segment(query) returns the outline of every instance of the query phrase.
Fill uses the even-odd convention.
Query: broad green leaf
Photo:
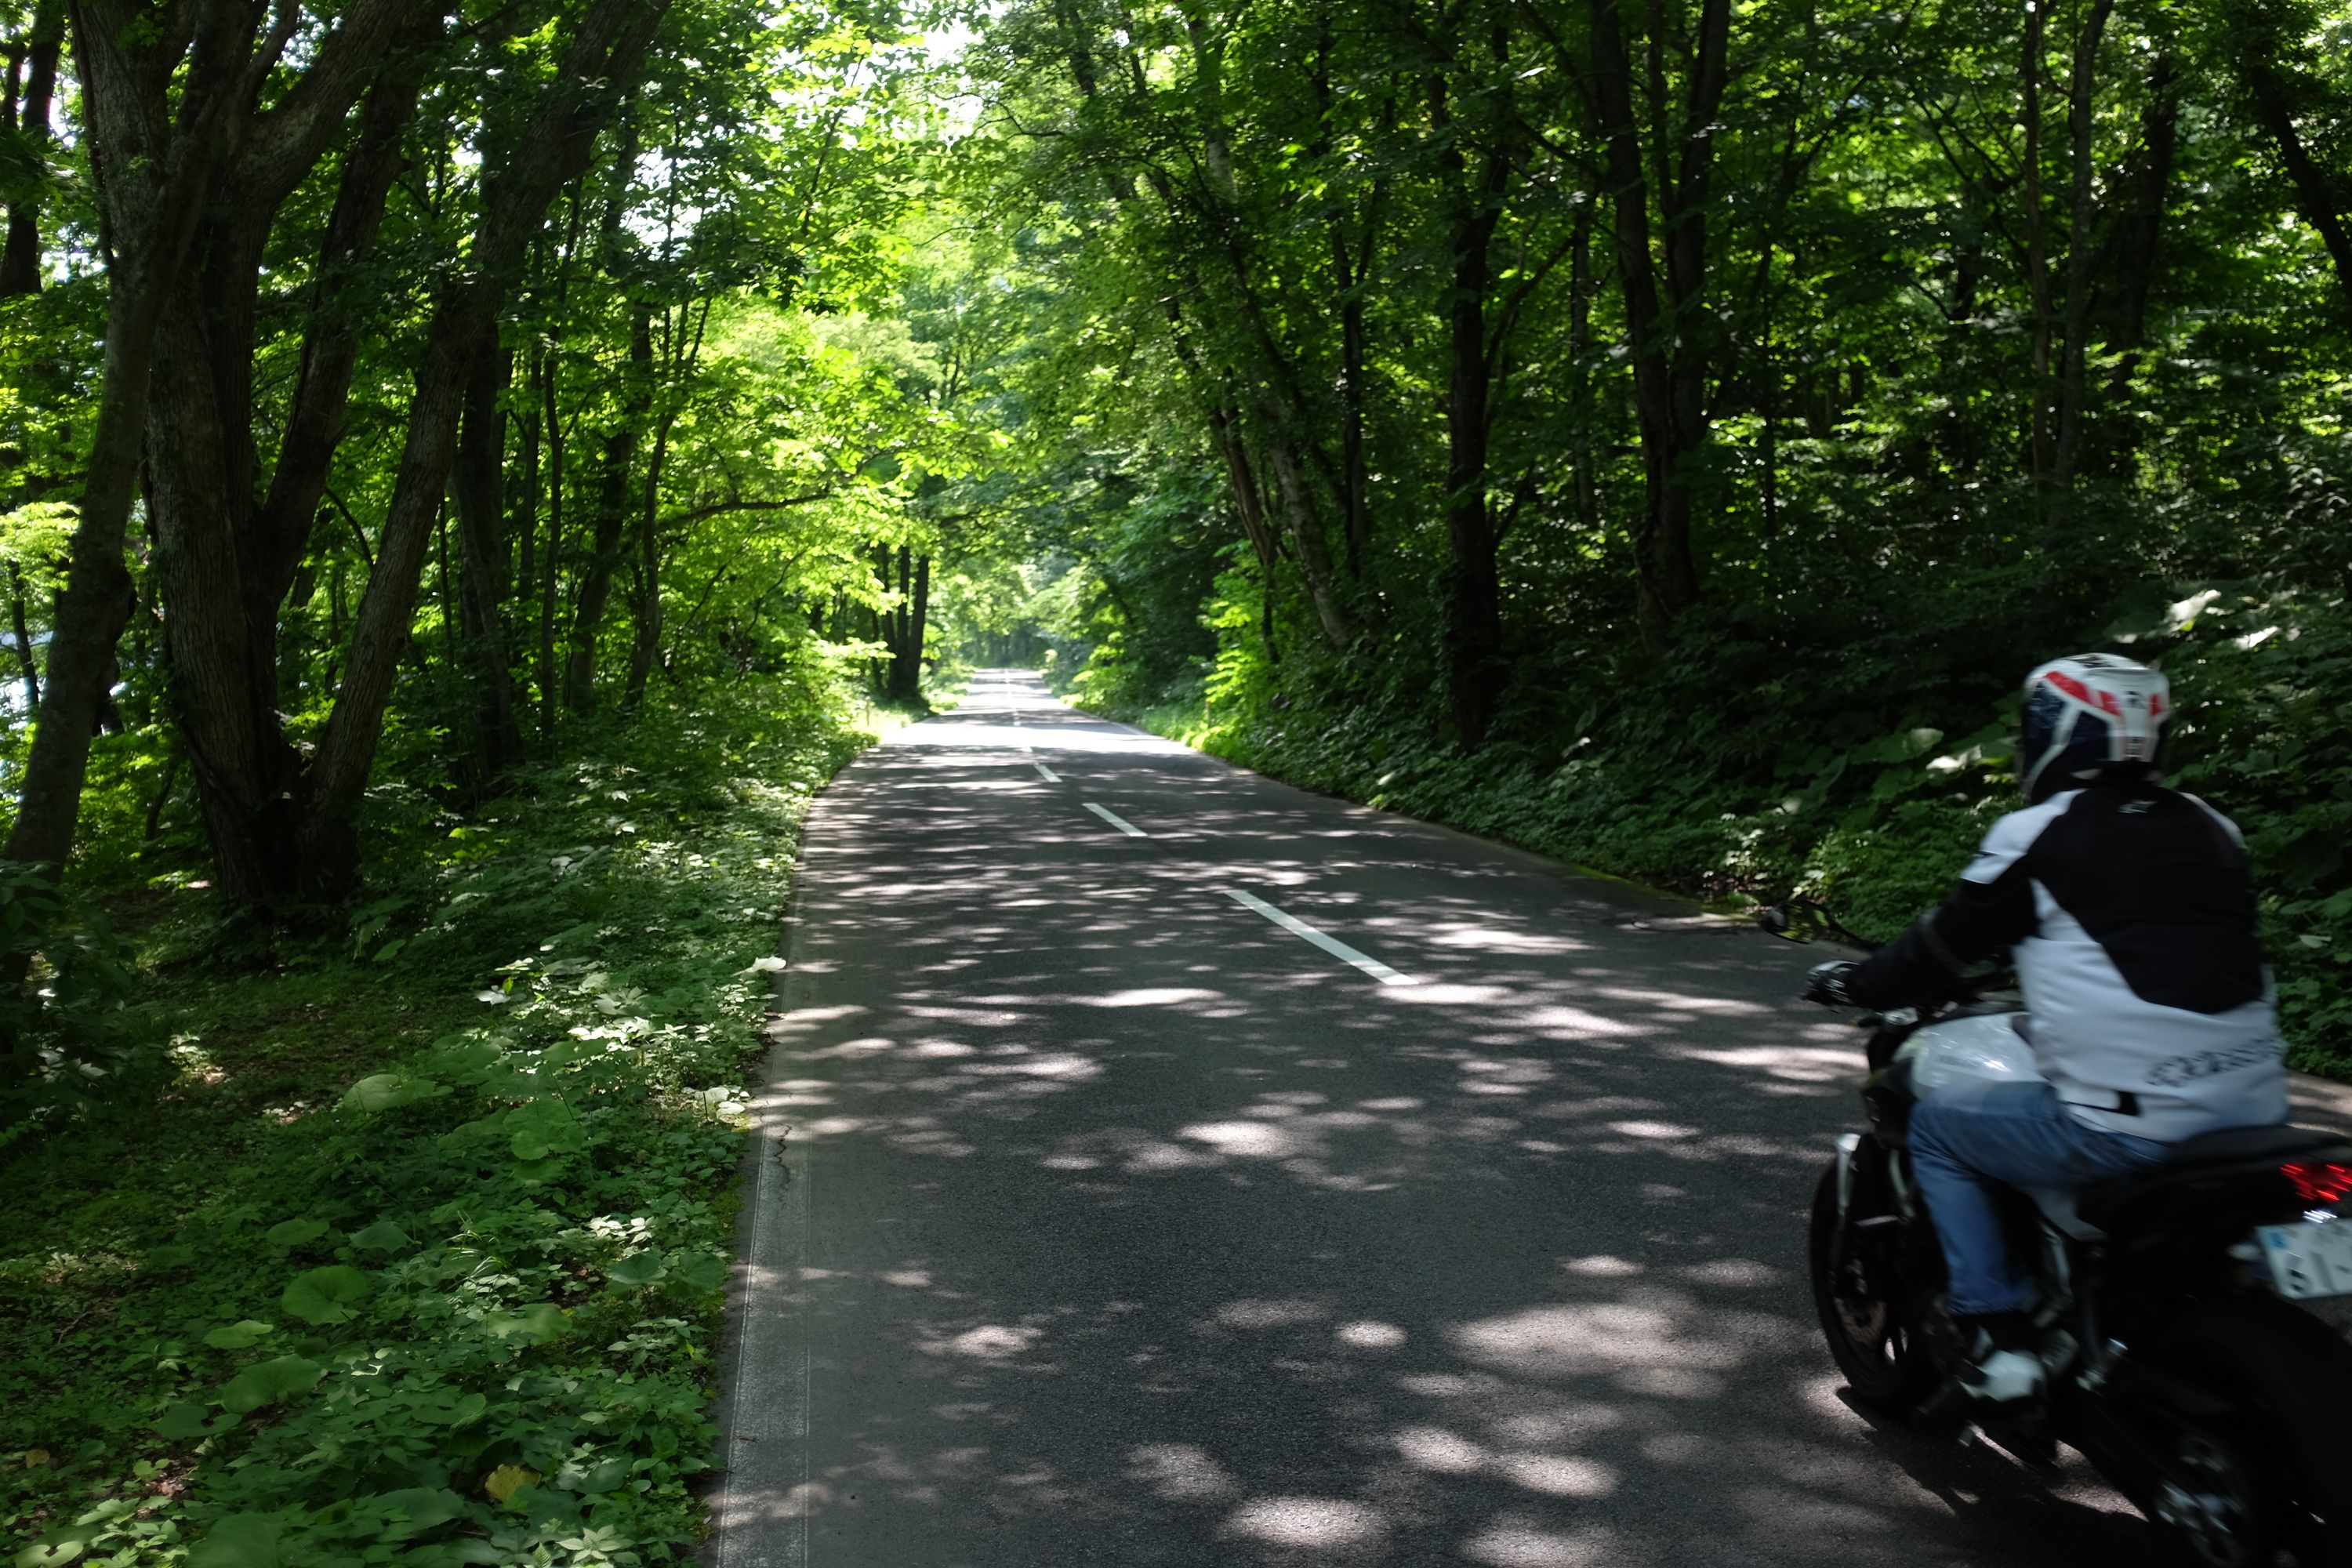
[[[480,1039],[460,1035],[446,1037],[435,1045],[426,1060],[430,1069],[442,1078],[460,1084],[473,1084],[499,1063],[505,1052],[497,1039]]]
[[[506,1125],[509,1132],[510,1152],[517,1160],[528,1163],[541,1161],[557,1154],[578,1152],[586,1149],[586,1138],[570,1107],[560,1100],[541,1097],[510,1111]]]
[[[83,1556],[89,1541],[103,1526],[91,1524],[60,1529],[23,1548],[12,1560],[16,1568],[45,1568],[74,1563]]]
[[[429,1078],[404,1078],[397,1074],[386,1073],[369,1076],[353,1084],[342,1096],[343,1106],[366,1112],[385,1111],[446,1093],[446,1087]]]
[[[246,1369],[224,1386],[219,1396],[222,1407],[239,1415],[310,1389],[325,1372],[320,1363],[291,1354],[266,1361]]]
[[[347,1305],[369,1295],[373,1288],[366,1273],[348,1265],[332,1265],[299,1274],[286,1288],[280,1301],[286,1310],[310,1323],[322,1324],[344,1321],[352,1316]]]
[[[362,1503],[360,1507],[398,1516],[385,1533],[385,1539],[397,1540],[465,1516],[466,1501],[446,1489],[417,1488],[388,1493]]]
[[[572,1489],[583,1494],[593,1495],[610,1492],[624,1484],[632,1475],[631,1462],[625,1456],[605,1458],[581,1469],[572,1483]]]
[[[607,1270],[607,1278],[614,1284],[632,1289],[652,1285],[663,1277],[664,1269],[658,1256],[651,1252],[641,1252],[621,1258]]]
[[[502,1504],[509,1503],[518,1492],[537,1483],[541,1478],[539,1473],[514,1464],[504,1464],[496,1468],[484,1480],[484,1492],[493,1500]]]
[[[561,1308],[551,1303],[536,1303],[520,1309],[514,1312],[495,1314],[484,1320],[484,1327],[497,1338],[533,1344],[546,1342],[569,1332],[571,1321]]]
[[[693,1289],[709,1291],[723,1288],[728,1279],[729,1264],[726,1258],[715,1253],[698,1252],[682,1255],[673,1262],[675,1277]]]
[[[275,1332],[275,1326],[269,1323],[248,1319],[231,1325],[214,1329],[204,1336],[204,1342],[214,1349],[236,1350],[248,1348]]]
[[[270,1515],[244,1514],[228,1516],[215,1522],[210,1531],[190,1549],[185,1568],[279,1568],[281,1558],[278,1545],[283,1527],[279,1519]]]
[[[401,1250],[412,1245],[411,1239],[404,1230],[390,1220],[381,1220],[356,1233],[352,1238],[353,1246],[362,1249],[389,1253]]]
[[[195,1436],[204,1432],[213,1414],[210,1406],[191,1402],[180,1402],[170,1406],[153,1427],[157,1435],[168,1440],[178,1441]]]
[[[460,1426],[477,1418],[488,1408],[488,1398],[480,1393],[468,1393],[451,1405],[421,1408],[416,1413],[419,1419],[436,1425]]]
[[[183,1267],[194,1261],[195,1255],[194,1247],[178,1244],[167,1244],[149,1249],[144,1259],[144,1268],[159,1271]]]
[[[272,1246],[289,1249],[301,1246],[326,1234],[329,1228],[325,1222],[308,1218],[285,1221],[270,1228],[265,1235]]]

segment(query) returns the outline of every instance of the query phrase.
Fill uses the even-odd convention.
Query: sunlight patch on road
[[[1379,1514],[1364,1504],[1339,1499],[1282,1497],[1255,1500],[1237,1510],[1227,1522],[1231,1531],[1280,1546],[1323,1550],[1363,1544],[1376,1539],[1386,1528]]]
[[[1461,1555],[1492,1568],[1591,1568],[1629,1562],[1610,1531],[1601,1527],[1589,1527],[1568,1532],[1550,1531],[1526,1521],[1508,1518],[1496,1521],[1464,1543]]]
[[[1155,1444],[1140,1446],[1130,1452],[1127,1477],[1145,1485],[1160,1497],[1174,1501],[1217,1501],[1230,1497],[1241,1489],[1236,1480],[1204,1449],[1191,1444]]]
[[[1100,996],[1077,998],[1082,1005],[1108,1008],[1169,1006],[1190,1002],[1223,1000],[1223,994],[1206,989],[1185,987],[1148,987],[1124,990]]]
[[[1222,1153],[1239,1158],[1284,1158],[1301,1152],[1302,1145],[1297,1138],[1278,1125],[1260,1121],[1239,1121],[1225,1122],[1198,1124],[1181,1130],[1178,1136],[1208,1144]]]

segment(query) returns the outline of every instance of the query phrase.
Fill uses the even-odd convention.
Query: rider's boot
[[[1989,1314],[1956,1316],[1964,1361],[1958,1381],[1967,1397],[1984,1404],[2003,1405],[2032,1399],[2042,1391],[2047,1370],[2039,1351],[2039,1337],[2030,1315],[2021,1310]]]

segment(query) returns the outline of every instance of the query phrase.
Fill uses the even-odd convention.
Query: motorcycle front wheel
[[[1889,1415],[1909,1415],[1939,1383],[1921,1326],[1922,1293],[1901,1265],[1901,1226],[1894,1223],[1857,1229],[1853,1222],[1867,1216],[1847,1215],[1842,1246],[1837,1198],[1838,1163],[1833,1160],[1819,1182],[1811,1207],[1809,1240],[1809,1277],[1824,1338],[1857,1403]]]

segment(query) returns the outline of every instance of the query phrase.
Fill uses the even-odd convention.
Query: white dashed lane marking
[[[1149,835],[1100,805],[1091,802],[1085,802],[1086,808],[1127,836],[1141,837]]]
[[[1401,973],[1313,927],[1255,896],[1237,889],[1225,889],[1227,896],[1280,927],[1377,979],[1383,985],[1412,985],[1420,984],[1419,980]]]

